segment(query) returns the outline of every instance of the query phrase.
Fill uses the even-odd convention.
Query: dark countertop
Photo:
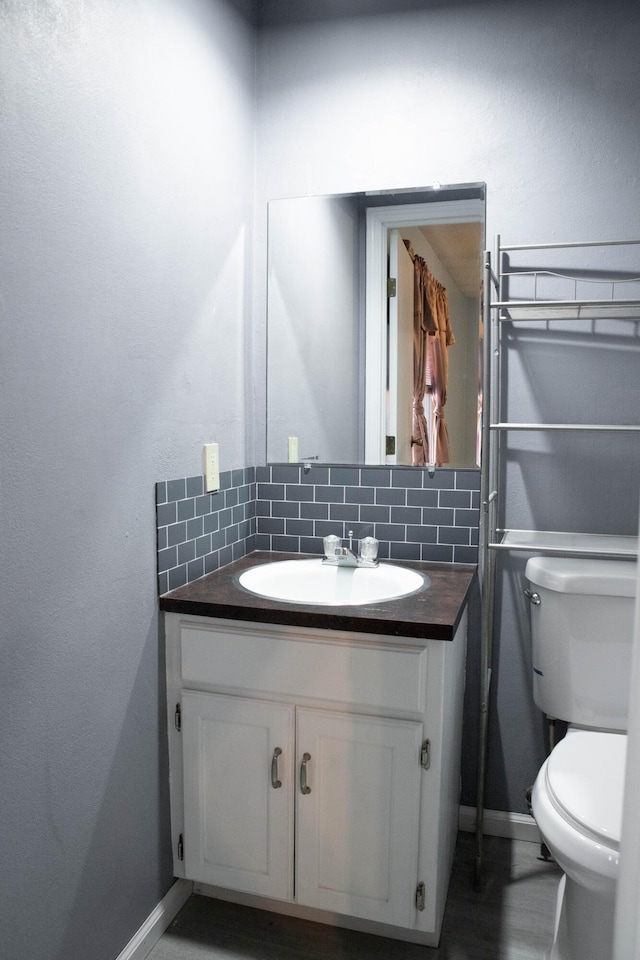
[[[477,568],[471,564],[387,561],[382,562],[411,568],[426,574],[432,582],[427,590],[398,599],[356,606],[316,606],[272,600],[249,593],[234,583],[239,574],[249,567],[270,561],[310,558],[309,555],[257,551],[206,576],[160,596],[160,609],[164,611],[217,618],[376,634],[446,640],[454,638]]]

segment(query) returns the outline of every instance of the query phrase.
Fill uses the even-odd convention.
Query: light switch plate
[[[205,487],[206,492],[216,491],[220,489],[219,456],[219,452],[218,443],[209,443],[204,445],[204,465]]]
[[[298,446],[298,437],[288,437],[288,462],[293,463],[298,462],[299,457],[298,454],[299,451]]]

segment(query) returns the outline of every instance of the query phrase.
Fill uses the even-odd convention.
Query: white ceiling
[[[463,294],[470,298],[479,296],[481,283],[483,224],[476,223],[464,223],[424,225],[420,228],[423,234]]]

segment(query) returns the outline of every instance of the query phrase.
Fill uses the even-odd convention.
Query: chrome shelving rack
[[[617,424],[529,423],[502,421],[501,373],[502,323],[523,321],[630,320],[640,322],[640,299],[619,298],[621,283],[635,283],[640,290],[640,276],[621,280],[601,279],[590,273],[587,279],[577,270],[574,276],[562,274],[562,279],[574,283],[574,295],[583,282],[602,284],[610,295],[603,299],[581,299],[577,297],[549,300],[537,296],[540,279],[555,274],[547,270],[505,269],[505,254],[517,251],[579,250],[583,248],[631,247],[640,245],[640,240],[504,245],[497,236],[493,253],[485,252],[484,272],[483,415],[482,430],[481,517],[479,561],[482,596],[479,746],[476,816],[476,881],[479,881],[482,862],[482,846],[489,707],[492,675],[496,556],[499,551],[519,551],[538,554],[636,559],[638,552],[638,538],[557,531],[519,530],[498,527],[501,506],[498,488],[503,450],[502,439],[508,431],[557,431],[595,433],[640,433],[640,425]],[[535,288],[532,299],[516,299],[508,295],[509,280],[529,276]]]

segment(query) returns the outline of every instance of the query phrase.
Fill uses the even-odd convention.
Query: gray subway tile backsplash
[[[345,467],[331,467],[330,472],[330,483],[334,485],[347,486],[354,486],[360,484],[359,468]]]
[[[195,515],[195,501],[192,497],[178,502],[177,507],[177,520],[191,520]],[[164,506],[173,506],[173,504],[168,504]]]
[[[300,503],[297,501],[280,501],[276,500],[271,502],[267,501],[261,501],[261,505],[266,507],[267,513],[260,515],[286,518],[291,519],[298,519],[300,515]]]
[[[477,563],[480,473],[474,470],[438,469],[432,478],[426,471],[409,467],[339,466],[313,465],[282,464],[222,472],[220,492],[205,494],[203,476],[164,481],[156,484],[159,589],[162,593],[207,574],[255,549],[316,554],[322,554],[322,538],[332,532],[345,538],[351,530],[356,540],[371,534],[380,541],[379,557],[390,559]]]
[[[391,470],[387,467],[367,467],[360,470],[360,485],[364,487],[368,486],[375,487],[389,487],[391,484]]]
[[[325,503],[305,502],[300,505],[300,516],[305,519],[322,520],[327,520],[329,517],[329,504]]]
[[[284,496],[287,500],[303,502],[304,501],[309,502],[314,500],[314,488],[310,486],[306,486],[302,484],[287,483],[285,487],[285,491]]]
[[[407,492],[405,488],[390,488],[375,488],[371,489],[372,498],[377,504],[399,506],[405,506],[407,501]]]
[[[359,518],[359,507],[355,504],[331,503],[329,506],[329,517],[333,520],[341,520],[347,522],[357,522]]]
[[[454,526],[467,526],[471,528],[478,527],[479,523],[479,509],[455,509],[454,514]]]
[[[160,575],[177,566],[177,547],[169,547],[171,548],[160,549],[158,552],[158,571]]]
[[[417,470],[410,467],[396,467],[391,470],[391,485],[395,487],[408,488],[423,487],[422,470]]]
[[[412,542],[428,543],[429,544],[438,542],[438,532],[439,528],[435,525],[421,524],[419,525],[407,525],[406,530],[406,540]],[[396,537],[397,540],[401,542],[399,537]]]
[[[439,500],[439,491],[436,489],[410,489],[406,491],[407,497],[407,504],[410,506],[433,507],[437,507]]]
[[[446,544],[469,546],[470,529],[466,527],[438,526],[438,542]]]
[[[269,483],[263,482],[258,482],[257,487],[257,495],[259,499],[270,500],[285,500],[285,488],[284,484]]]
[[[466,490],[440,490],[438,501],[440,507],[450,507],[469,508],[471,500],[471,492]]]
[[[373,504],[376,500],[376,492],[378,493],[377,502],[383,503],[388,502],[380,498],[380,490],[376,491],[374,487],[358,486],[352,487],[348,485],[345,489],[345,502],[357,504]]]
[[[176,522],[177,516],[177,511],[176,503],[157,503],[157,518],[158,526],[164,527]]]
[[[172,480],[167,482],[166,487],[166,498],[168,502],[180,501],[186,498],[186,479],[179,479],[177,480]]]
[[[468,489],[474,491],[480,491],[481,475],[479,470],[461,470],[456,472],[456,489]]]
[[[418,507],[391,507],[390,520],[394,523],[400,523],[411,524],[420,523],[422,519],[422,510]]]
[[[390,522],[390,509],[388,506],[380,505],[371,506],[366,503],[360,506],[360,517],[355,519],[360,519],[365,522],[369,522],[382,524]]]
[[[204,492],[204,477],[200,476],[163,481],[156,484],[158,563],[158,589],[162,593],[197,579],[250,552],[255,549],[256,502],[256,468],[247,469],[222,472],[220,476],[220,491],[213,493]],[[271,516],[270,498],[265,507],[267,517]]]
[[[300,471],[298,466],[294,464],[288,465],[274,465],[271,469],[271,478],[272,482],[287,483],[295,483],[299,482],[300,476]]]
[[[351,529],[355,539],[371,534],[380,540],[380,557],[451,562],[478,562],[477,529],[479,518],[479,472],[473,470],[438,469],[432,478],[426,471],[409,467],[367,466],[301,466],[289,464],[258,468],[256,472],[261,503],[256,525],[257,546],[267,550],[285,549],[303,553],[322,554],[322,538],[331,532],[345,538]],[[268,491],[281,483],[285,485],[284,504],[293,503],[300,508],[299,518],[313,522],[313,533],[301,535],[296,543],[292,537],[295,527],[287,526],[285,539],[279,532],[271,532],[270,520],[294,515],[283,511],[280,494],[270,498]]]
[[[197,476],[195,477],[187,478],[186,483],[186,498],[196,498],[204,493],[204,476]]]
[[[418,561],[422,559],[421,552],[421,548],[419,544],[409,543],[393,543],[391,546],[390,559],[407,560],[414,560]]]

